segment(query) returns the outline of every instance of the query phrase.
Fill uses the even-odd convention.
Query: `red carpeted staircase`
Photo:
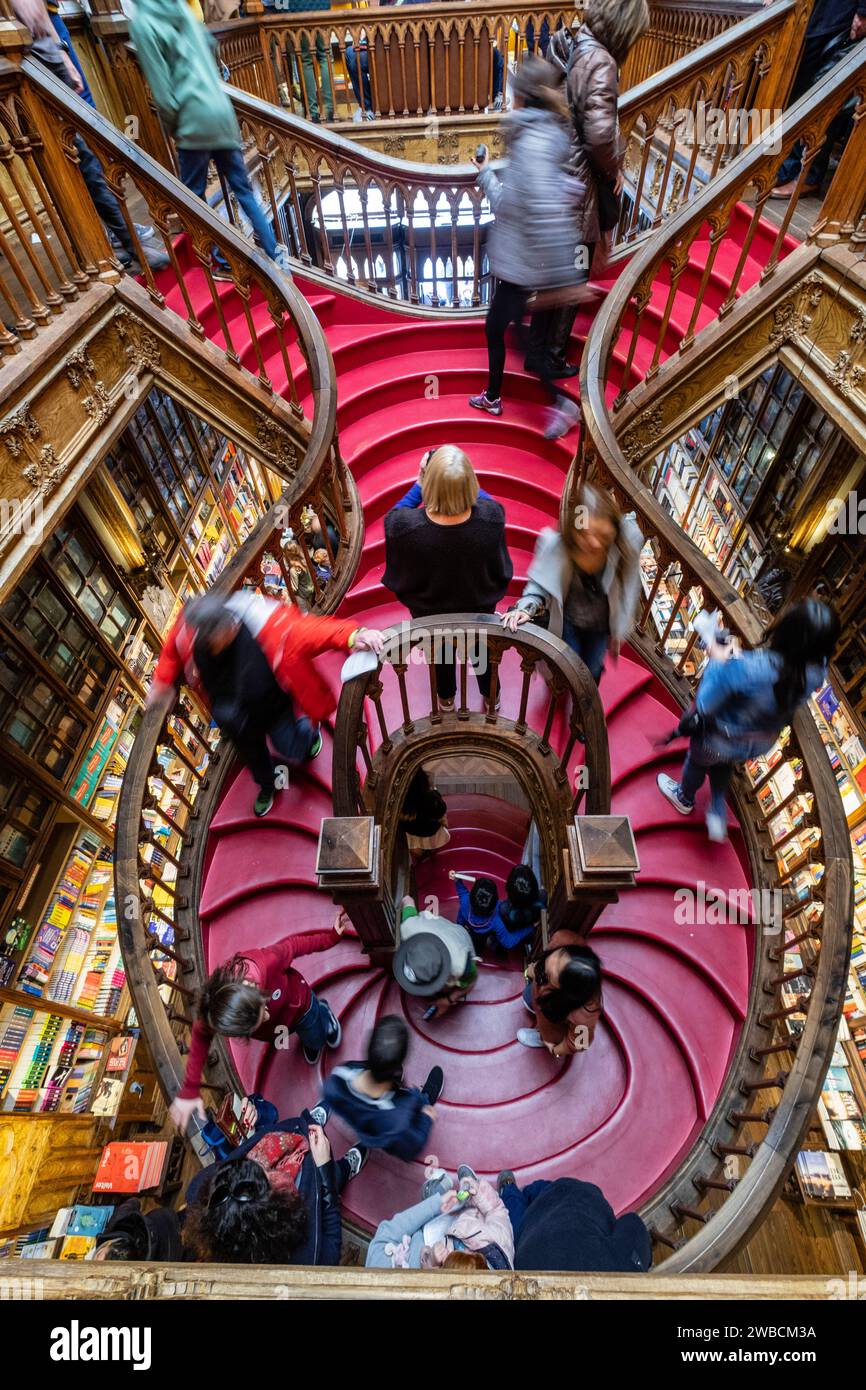
[[[317,1101],[322,1074],[338,1060],[359,1058],[375,1017],[391,1011],[405,1015],[413,1036],[407,1078],[417,1084],[437,1062],[447,1078],[430,1149],[449,1169],[464,1161],[488,1175],[510,1166],[521,1181],[572,1174],[599,1183],[617,1210],[633,1207],[661,1184],[692,1145],[718,1095],[747,1005],[755,928],[680,924],[673,890],[705,883],[726,892],[748,885],[742,840],[733,822],[730,844],[710,847],[703,823],[706,791],[692,820],[683,820],[656,791],[656,773],[680,768],[682,754],[656,751],[652,741],[672,726],[673,702],[629,650],[600,682],[611,748],[613,808],[632,817],[641,864],[637,888],[602,915],[592,937],[605,969],[605,1015],[591,1051],[566,1063],[517,1043],[516,1030],[532,1022],[521,1004],[522,960],[486,958],[470,1000],[441,1022],[422,1022],[423,1004],[400,994],[389,976],[368,964],[353,939],[299,964],[312,985],[329,1000],[343,1022],[343,1045],[311,1069],[295,1040],[285,1052],[268,1052],[258,1043],[233,1042],[233,1056],[246,1089],[263,1091],[285,1116]],[[422,451],[448,441],[467,449],[484,487],[504,503],[518,594],[540,528],[554,523],[577,434],[554,443],[543,440],[544,398],[537,384],[522,373],[520,352],[509,351],[502,419],[481,416],[468,407],[467,396],[484,385],[486,356],[482,320],[432,320],[403,316],[312,285],[305,288],[329,338],[338,374],[340,443],[361,495],[367,528],[360,568],[340,611],[382,627],[407,615],[380,584],[384,563],[383,515],[415,480]],[[331,738],[326,730],[323,753],[280,795],[265,822],[252,816],[254,788],[243,770],[231,779],[211,827],[200,913],[206,955],[211,967],[234,952],[334,922],[334,905],[315,887],[314,864],[320,820],[330,812]],[[450,847],[419,870],[419,895],[436,894],[447,917],[457,907],[448,869],[487,872],[501,883],[522,854],[527,818],[519,809],[489,797],[465,794],[449,798]],[[416,1200],[422,1169],[377,1154],[344,1195],[346,1213],[367,1227]],[[187,286],[211,336],[221,338],[200,270],[190,269]],[[723,302],[738,252],[735,245],[715,266],[707,306]],[[757,279],[776,233],[761,229],[752,246],[743,287]],[[244,341],[242,309],[227,284],[225,306],[236,344]],[[661,285],[643,322],[647,333],[659,323],[668,288]],[[338,1155],[350,1138],[334,1118],[328,1130]],[[401,722],[393,684],[385,698],[391,726]],[[643,340],[634,367],[640,372],[650,360],[654,341]],[[183,313],[179,289],[162,276],[166,298]],[[504,690],[503,716],[516,712],[516,691]],[[687,324],[672,322],[667,337],[673,344]],[[267,365],[279,387],[282,371],[276,358]],[[703,268],[695,263],[687,273],[696,288]],[[336,683],[340,659],[323,661]],[[588,323],[578,320],[575,353]]]

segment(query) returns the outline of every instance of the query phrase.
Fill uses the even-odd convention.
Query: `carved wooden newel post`
[[[396,947],[398,938],[396,909],[390,889],[383,881],[380,830],[371,816],[323,818],[321,826],[316,869],[319,886],[330,892],[335,903],[344,908],[372,962],[387,966]]]
[[[616,815],[578,815],[567,828],[567,844],[562,850],[562,872],[552,895],[548,915],[550,934],[563,927],[587,936],[607,904],[618,902],[620,891],[635,886],[635,874],[639,869],[636,846],[628,817]]]

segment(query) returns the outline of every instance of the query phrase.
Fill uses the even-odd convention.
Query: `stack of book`
[[[804,1198],[821,1201],[845,1202],[852,1200],[852,1192],[840,1160],[835,1154],[822,1151],[809,1151],[800,1151],[797,1157],[795,1167],[796,1176]]]
[[[164,1175],[168,1151],[167,1141],[130,1141],[109,1143],[103,1150],[93,1185],[93,1192],[111,1192],[138,1193],[158,1186]]]

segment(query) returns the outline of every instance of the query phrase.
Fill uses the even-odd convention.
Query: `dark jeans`
[[[78,156],[80,170],[91,198],[102,223],[115,237],[127,259],[135,257],[135,249],[118,201],[108,186],[99,160],[90,148],[80,136],[74,136],[74,143]]]
[[[575,304],[564,304],[549,309],[538,311],[532,315],[529,334],[528,355],[535,363],[540,363],[548,356],[551,368],[567,358],[571,334],[579,306]],[[588,269],[585,278],[589,279],[597,243],[586,243]]]
[[[492,49],[493,77],[493,83],[492,96],[494,101],[502,95],[504,83],[504,59],[498,47]]]
[[[370,113],[373,109],[368,54],[366,46],[361,48],[357,53],[353,43],[348,43],[345,52],[345,62],[357,103]],[[363,103],[361,93],[363,83]]]
[[[292,1030],[299,1038],[303,1046],[313,1051],[321,1051],[334,1031],[335,1019],[332,1011],[326,1000],[320,1000],[316,994],[312,991],[310,1006],[301,1019]]]
[[[507,1184],[502,1188],[501,1197],[510,1217],[516,1244],[519,1233],[528,1209],[532,1202],[543,1194],[552,1184],[546,1180],[539,1180],[521,1188],[515,1184]]]
[[[550,39],[549,21],[545,17],[541,24],[538,45],[541,55],[546,57]],[[529,18],[525,27],[525,38],[529,53],[535,53],[535,28],[533,20]]]
[[[680,789],[684,800],[693,804],[697,793],[705,780],[709,775],[711,799],[711,811],[720,816],[727,818],[727,793],[733,770],[733,765],[718,758],[702,746],[694,737],[690,742],[690,746],[680,779]]]
[[[834,43],[832,35],[825,34],[806,39],[789,100],[791,106],[818,82],[854,45],[843,42],[850,28],[845,28]],[[820,186],[825,178],[834,146],[842,139],[847,137],[853,120],[853,102],[837,114],[829,125],[825,139],[809,168],[808,185]],[[805,147],[799,140],[777,172],[775,181],[777,186],[796,180],[800,175]]]
[[[277,244],[272,227],[252,188],[240,148],[228,150],[218,150],[178,149],[180,179],[192,193],[203,199],[205,195],[209,165],[212,160],[217,170],[237,199],[239,205],[252,224],[256,241],[271,259],[275,259]]]
[[[456,658],[449,661],[437,662],[435,666],[438,699],[451,700],[455,698],[457,687],[457,667]],[[492,671],[489,666],[482,672],[474,671],[480,692],[485,699],[489,698],[491,682]]]
[[[589,631],[577,630],[569,620],[564,619],[562,639],[586,665],[598,686],[604,667],[604,659],[609,645],[610,637],[609,632]]]
[[[294,768],[307,758],[316,733],[309,719],[296,716],[292,705],[289,701],[278,714],[264,724],[250,719],[241,731],[225,726],[221,730],[230,738],[238,754],[263,792],[273,791],[275,786],[275,764],[267,743],[269,738],[280,760]]]
[[[500,398],[506,358],[505,334],[512,322],[520,328],[530,290],[506,281],[498,280],[486,317],[485,330],[488,346],[488,382],[486,393],[488,400],[494,401]],[[558,393],[546,369],[548,365],[546,361],[539,364],[538,375],[553,399],[557,399]]]

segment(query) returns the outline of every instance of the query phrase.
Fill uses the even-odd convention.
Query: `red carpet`
[[[591,1051],[564,1064],[516,1043],[516,1030],[530,1021],[522,1005],[519,961],[486,960],[469,1002],[439,1024],[422,1022],[422,1004],[403,996],[385,973],[369,968],[352,939],[300,966],[340,1015],[345,1033],[339,1053],[326,1053],[319,1067],[359,1057],[377,1014],[402,1012],[413,1034],[407,1078],[420,1083],[432,1063],[442,1064],[447,1080],[430,1148],[448,1168],[466,1160],[485,1176],[511,1166],[521,1181],[572,1174],[599,1183],[618,1211],[634,1206],[660,1185],[692,1144],[720,1090],[747,1003],[753,929],[745,926],[685,926],[675,923],[673,889],[703,880],[726,891],[747,886],[739,831],[725,847],[710,846],[703,827],[704,791],[693,820],[683,821],[656,791],[655,773],[680,767],[681,754],[658,754],[651,741],[672,726],[670,698],[629,652],[602,677],[601,692],[609,720],[614,808],[632,817],[641,863],[638,887],[603,915],[592,938],[605,968],[605,1016]],[[502,419],[489,419],[469,409],[466,396],[484,385],[486,354],[481,321],[415,321],[311,287],[309,296],[329,337],[339,377],[341,447],[360,489],[368,529],[359,572],[342,609],[381,627],[406,615],[382,587],[384,513],[414,480],[423,450],[450,441],[467,449],[485,488],[505,503],[517,594],[540,527],[554,523],[576,436],[552,444],[542,438],[544,400],[536,383],[522,374],[519,353],[509,352]],[[320,819],[330,811],[330,732],[320,758],[294,780],[263,824],[252,816],[253,787],[245,771],[235,776],[214,819],[200,913],[208,961],[213,965],[235,951],[333,923],[334,907],[315,887],[314,860]],[[520,856],[526,826],[521,812],[492,799],[462,794],[448,801],[453,843],[420,871],[422,894],[437,894],[446,916],[456,905],[447,869],[483,870],[501,881]],[[305,1065],[299,1046],[266,1056],[256,1042],[232,1045],[244,1086],[262,1090],[287,1115],[318,1098],[322,1071]],[[421,1168],[377,1154],[344,1195],[347,1214],[367,1227],[416,1199]],[[721,303],[738,253],[735,247],[718,259],[709,302]],[[188,283],[210,334],[218,339],[199,271],[190,271]],[[773,232],[757,236],[744,285],[755,281],[768,255]],[[236,344],[243,341],[240,306],[226,284],[226,312],[237,320]],[[328,1127],[337,1155],[349,1139],[336,1119]],[[393,725],[398,722],[395,688],[386,684],[385,703]],[[517,709],[513,682],[503,696],[503,716]],[[653,299],[656,325],[668,290],[660,284]],[[168,300],[183,312],[178,289],[163,283]],[[687,326],[679,321],[668,330],[672,343]],[[638,369],[651,359],[648,343],[636,359]],[[339,658],[322,663],[337,677]],[[278,361],[267,364],[280,385]],[[697,286],[700,266],[687,272]]]

